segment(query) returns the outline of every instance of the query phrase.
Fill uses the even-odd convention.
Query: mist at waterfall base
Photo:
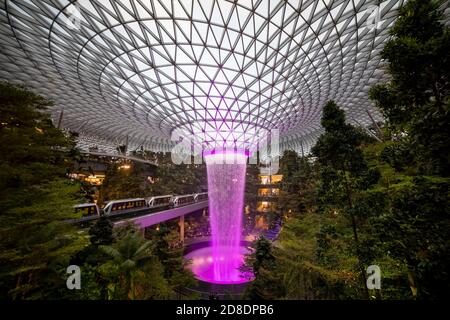
[[[210,225],[212,237],[210,247],[204,248],[192,252],[185,258],[192,259],[191,269],[198,279],[211,283],[226,284],[234,284],[246,282],[252,280],[252,275],[239,270],[244,261],[244,255],[248,253],[247,249],[241,245],[243,213],[247,155],[243,152],[234,152],[232,153],[215,153],[205,154],[205,160],[207,168]]]

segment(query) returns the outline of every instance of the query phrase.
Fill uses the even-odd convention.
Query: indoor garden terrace
[[[450,243],[449,189],[450,57],[449,1],[427,0],[169,0],[0,0],[0,277],[0,300],[246,300],[254,316],[266,312],[270,301],[283,300],[444,300],[449,297]],[[191,309],[188,303],[175,314],[206,316],[207,309]],[[280,317],[283,310],[274,304],[268,316]]]

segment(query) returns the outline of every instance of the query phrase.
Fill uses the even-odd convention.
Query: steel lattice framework
[[[328,99],[333,99],[346,110],[348,120],[363,126],[372,124],[367,109],[377,121],[382,119],[368,99],[367,92],[372,84],[385,80],[379,56],[403,0],[374,1],[368,0],[242,0],[235,1],[211,0],[0,0],[0,78],[28,86],[56,101],[53,117],[58,118],[63,109],[62,126],[79,132],[90,141],[98,140],[113,144],[127,136],[130,145],[156,150],[169,150],[173,144],[170,139],[172,131],[179,128],[186,134],[194,134],[206,148],[232,143],[246,147],[252,143],[251,136],[263,130],[280,129],[281,149],[290,148],[307,151],[321,132],[320,123],[321,109]]]

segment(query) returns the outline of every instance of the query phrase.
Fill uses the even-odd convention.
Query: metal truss
[[[0,78],[30,87],[55,101],[54,118],[63,110],[62,127],[82,133],[81,137],[88,137],[84,145],[91,145],[96,139],[112,146],[126,138],[130,145],[158,151],[168,151],[174,145],[170,135],[177,129],[185,137],[191,134],[204,149],[230,146],[254,148],[257,135],[275,128],[280,129],[281,149],[292,149],[307,153],[322,130],[320,126],[321,109],[328,99],[333,99],[346,110],[348,120],[362,126],[372,125],[368,110],[376,121],[383,120],[368,98],[368,90],[373,84],[386,80],[379,54],[387,38],[403,0],[372,1],[368,0],[157,0],[0,0]]]

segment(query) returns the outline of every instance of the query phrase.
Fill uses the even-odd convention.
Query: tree
[[[413,0],[406,3],[399,11],[399,17],[390,32],[392,36],[383,49],[381,57],[387,61],[387,70],[391,78],[390,82],[374,86],[369,94],[383,114],[387,120],[391,135],[395,138],[395,142],[390,144],[385,156],[392,159],[390,163],[396,163],[396,169],[403,169],[409,166],[417,167],[417,173],[450,175],[450,166],[448,125],[450,119],[450,30],[443,25],[443,15],[438,9],[441,2],[430,0]]]
[[[280,210],[286,212],[298,212],[300,205],[299,188],[297,179],[297,175],[299,168],[299,158],[296,152],[289,150],[285,150],[280,160],[280,173],[283,177],[280,187],[279,202],[278,200]]]
[[[65,280],[59,275],[67,268],[71,255],[85,245],[85,240],[76,233],[64,220],[75,217],[72,208],[80,199],[80,185],[63,177],[72,164],[71,157],[75,144],[72,138],[54,127],[46,111],[52,102],[26,89],[1,82],[0,88],[0,142],[2,149],[0,156],[0,206],[2,210],[0,217],[0,284],[2,298],[25,299],[50,298],[55,294],[55,288],[65,287]]]
[[[279,202],[281,210],[288,212],[304,213],[312,210],[316,203],[316,194],[317,168],[313,161],[310,157],[299,157],[295,152],[287,150],[285,151],[281,160],[281,168],[280,172],[283,176],[283,179],[281,183]]]
[[[200,192],[207,188],[206,171],[206,166],[203,164],[175,164],[172,160],[170,153],[151,153],[154,160],[158,165],[156,176],[156,182],[151,186],[152,194],[158,195],[171,194],[190,194]]]
[[[257,196],[260,182],[259,178],[260,172],[259,166],[254,164],[248,164],[247,166],[245,184],[245,204],[250,206],[254,211],[256,207]]]
[[[450,123],[450,29],[443,24],[443,15],[438,9],[441,2],[429,0],[410,0],[399,11],[399,17],[391,31],[391,38],[385,46],[380,56],[387,61],[387,69],[391,80],[387,83],[374,86],[370,91],[370,96],[385,116],[391,138],[381,153],[381,159],[391,165],[395,171],[394,180],[386,192],[389,199],[388,209],[376,220],[378,233],[381,242],[394,258],[406,264],[410,289],[414,297],[422,299],[436,299],[448,296],[449,270],[448,253],[450,236],[448,232],[450,221],[448,205],[448,189],[450,169],[448,123]]]
[[[108,299],[109,296],[108,291],[109,277],[101,274],[99,266],[105,263],[109,260],[109,256],[98,247],[102,245],[105,246],[110,245],[114,242],[113,225],[106,216],[102,216],[89,230],[88,234],[90,235],[90,244],[82,249],[72,256],[70,264],[80,266],[82,271],[81,280],[83,284],[81,290],[77,290],[76,292],[66,296],[69,299],[81,299],[85,300]]]
[[[255,278],[246,290],[244,296],[252,300],[269,299],[273,299],[282,294],[281,282],[276,273],[274,272],[277,268],[275,257],[273,256],[272,249],[272,243],[261,235],[252,245],[253,252],[246,257],[244,266],[241,269],[244,274],[252,274]]]
[[[362,263],[363,259],[358,231],[358,220],[362,221],[364,217],[360,214],[359,203],[363,192],[379,181],[380,173],[375,169],[369,169],[360,147],[370,140],[362,131],[345,122],[345,113],[331,100],[324,107],[321,123],[325,131],[319,138],[312,150],[321,168],[320,175],[321,183],[319,189],[319,198],[324,209],[338,210],[344,213],[349,219],[353,233],[354,249],[360,260],[359,268],[363,287],[368,298],[366,283],[365,269]]]
[[[133,198],[149,196],[151,194],[149,190],[150,184],[148,180],[148,165],[137,162],[129,164],[130,168],[124,168],[119,164],[114,164],[109,166],[103,183],[99,191],[99,203],[104,203],[104,202],[116,199]]]
[[[113,225],[111,221],[106,216],[101,216],[93,226],[89,230],[90,240],[91,244],[96,245],[108,245],[112,244],[113,240]]]
[[[192,165],[183,164],[177,165],[173,163],[170,154],[166,153],[142,152],[144,157],[154,162],[158,165],[155,173],[153,184],[148,181],[148,171],[145,164],[133,163],[129,169],[119,169],[119,165],[111,166],[108,170],[102,186],[100,189],[100,197],[99,202],[103,202],[114,199],[127,198],[143,197],[172,194],[189,194],[201,192],[207,187],[206,176],[206,169],[204,165],[190,164]]]
[[[162,273],[155,272],[155,270],[162,271],[163,267],[159,261],[154,255],[154,243],[145,239],[142,234],[133,228],[128,226],[128,227],[119,231],[117,241],[109,246],[100,246],[100,249],[112,259],[100,267],[103,273],[109,274],[112,284],[112,297],[115,299],[137,299],[150,296],[155,296],[160,297],[161,293],[167,294],[170,293]],[[142,281],[152,281],[155,285],[151,288],[158,288],[162,290],[161,292],[147,292],[141,288],[146,285]],[[150,273],[154,279],[148,279],[144,273]],[[114,279],[118,279],[117,283]]]
[[[150,236],[155,245],[154,253],[162,263],[163,267],[163,273],[173,291],[177,292],[188,287],[194,287],[198,284],[192,272],[186,268],[187,262],[184,258],[184,249],[181,247],[169,248],[169,242],[175,242],[178,240],[179,236],[178,230],[170,230],[166,223],[159,225],[159,230],[154,230]]]

